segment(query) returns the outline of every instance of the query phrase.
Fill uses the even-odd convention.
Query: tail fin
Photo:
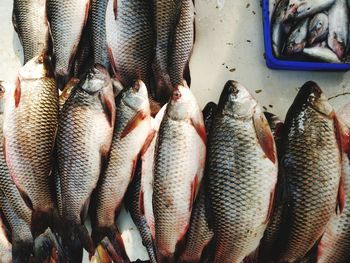
[[[61,232],[63,247],[67,258],[69,262],[81,262],[83,254],[83,247],[89,252],[90,256],[94,254],[94,248],[93,243],[88,231],[84,225],[76,224],[72,222],[67,222],[64,228]]]
[[[97,227],[97,228],[93,230],[93,237],[95,245],[99,244],[100,243],[105,249],[109,254],[110,257],[116,262],[126,263],[130,262],[125,250],[124,244],[118,229],[114,226],[115,227]]]
[[[52,225],[53,215],[53,209],[51,209],[46,212],[38,211],[33,211],[32,215],[32,219],[31,230],[33,234],[34,238],[38,236],[45,231],[48,227]]]

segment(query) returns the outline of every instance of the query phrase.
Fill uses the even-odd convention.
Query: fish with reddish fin
[[[116,116],[117,120],[113,135],[111,150],[107,166],[100,179],[95,198],[96,202],[95,222],[93,223],[92,232],[93,238],[96,245],[105,237],[108,237],[116,251],[123,253],[123,245],[115,222],[127,189],[133,177],[135,171],[137,160],[143,148],[147,146],[153,135],[151,127],[151,119],[147,88],[140,79],[131,86],[121,91],[118,95],[116,99],[117,112]]]
[[[96,186],[106,159],[107,160],[112,139],[116,111],[112,84],[107,70],[100,65],[96,65],[87,72],[73,89],[71,94],[68,99],[64,104],[60,112],[59,125],[57,137],[57,148],[58,170],[60,185],[60,194],[62,206],[60,213],[65,224],[61,230],[61,234],[63,242],[63,249],[68,252],[67,257],[76,262],[81,261],[82,251],[82,245],[91,255],[94,251],[94,247],[90,236],[84,224],[87,214],[91,195]]]
[[[242,85],[234,81],[228,81],[223,90],[219,102],[217,111],[214,117],[208,142],[207,173],[207,192],[210,211],[210,225],[214,232],[214,254],[211,262],[231,262],[239,263],[248,256],[254,254],[264,233],[271,216],[273,204],[278,165],[277,157],[274,140],[267,121],[258,103]]]
[[[279,170],[278,177],[276,188],[274,206],[270,221],[264,233],[264,235],[260,243],[259,249],[258,262],[269,262],[273,261],[276,256],[278,244],[277,242],[279,237],[282,223],[282,219],[284,204],[284,196],[285,184],[282,172]],[[277,116],[273,114],[268,112],[263,112],[266,118],[273,134],[276,145],[278,158],[280,158],[282,143],[282,135],[283,123]]]
[[[45,230],[50,223],[55,203],[53,195],[51,191],[51,180],[53,151],[58,122],[58,93],[54,79],[51,75],[47,65],[47,58],[44,56],[38,56],[29,61],[25,66],[20,69],[15,87],[12,91],[7,92],[4,116],[4,126],[3,130],[4,138],[4,148],[5,158],[11,178],[19,190],[26,203],[33,211],[31,228],[35,236]]]
[[[346,262],[350,257],[350,224],[349,220],[350,214],[350,208],[349,204],[350,196],[350,164],[349,151],[347,151],[344,155],[343,165],[344,177],[345,204],[343,213],[339,215],[334,214],[329,222],[320,242],[318,246],[317,261],[318,263],[339,262]],[[338,114],[339,119],[345,124],[344,129],[347,135],[347,139],[349,137],[350,110],[349,103],[342,108]],[[349,150],[349,140],[346,141],[347,150]]]
[[[198,194],[197,200],[195,201],[191,217],[190,226],[186,238],[186,243],[185,247],[181,253],[180,262],[200,262],[204,249],[208,248],[208,246],[213,237],[213,231],[209,228],[208,217],[208,209],[206,201],[204,182],[205,184],[205,178],[204,178]],[[209,102],[203,110],[203,114],[206,130],[207,136],[209,136],[210,130],[212,124],[213,118],[217,109],[217,105],[213,102]],[[210,255],[206,254],[205,257],[210,259]]]
[[[287,114],[282,134],[283,146],[281,164],[286,185],[286,202],[281,231],[278,262],[293,262],[303,259],[308,252],[320,238],[335,211],[341,212],[344,207],[344,195],[342,182],[342,156],[341,152],[342,148],[341,140],[342,134],[339,122],[332,107],[321,89],[315,82],[309,81],[302,86]]]
[[[184,242],[186,233],[189,227],[193,203],[197,194],[204,170],[206,151],[206,133],[202,114],[194,96],[187,86],[178,86],[174,91],[172,97],[168,103],[165,110],[164,116],[161,122],[155,147],[154,164],[154,172],[153,195],[152,199],[154,216],[155,232],[155,237],[158,261],[163,262],[173,262],[177,247]]]
[[[47,16],[49,23],[50,31],[53,47],[53,57],[55,65],[55,76],[57,80],[58,89],[63,89],[65,85],[69,80],[71,76],[74,62],[78,47],[84,27],[87,21],[89,10],[89,0],[73,1],[75,0],[47,0],[46,8],[47,10]]]

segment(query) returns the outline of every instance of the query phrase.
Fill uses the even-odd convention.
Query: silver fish
[[[314,58],[318,60],[327,62],[332,63],[341,63],[341,62],[335,53],[327,47],[323,47],[315,46],[317,47],[304,48],[302,53],[312,58]]]
[[[290,0],[284,18],[285,22],[287,20],[295,20],[307,17],[312,15],[323,11],[327,9],[334,4],[336,0]]]
[[[192,205],[194,201],[203,175],[206,151],[205,147],[206,143],[206,134],[202,114],[194,96],[188,87],[184,86],[178,86],[174,91],[172,97],[167,105],[166,111],[162,120],[158,134],[155,151],[153,194],[152,200],[155,223],[155,236],[158,260],[161,262],[164,260],[174,260],[174,254],[178,243],[184,238],[189,227]]]
[[[309,18],[305,18],[297,24],[295,28],[292,31],[290,35],[287,40],[285,50],[288,55],[289,55],[302,52],[306,44],[306,40],[308,31]]]
[[[349,24],[349,12],[346,0],[336,0],[334,4],[329,11],[329,28],[328,43],[329,47],[333,50],[340,60],[342,60],[345,54],[346,49],[348,44]]]
[[[323,12],[316,14],[310,21],[308,29],[308,44],[311,45],[316,44],[314,43],[320,42],[326,39],[328,34],[328,16],[329,15],[324,12]]]

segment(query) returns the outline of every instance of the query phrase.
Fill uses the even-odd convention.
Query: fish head
[[[147,88],[144,82],[140,80],[136,80],[133,85],[128,88],[123,90],[120,94],[120,99],[126,107],[130,108],[134,111],[137,112],[141,111],[146,112],[150,112],[150,108],[149,104],[148,93]]]
[[[328,18],[326,14],[324,13],[319,13],[310,21],[309,30],[309,35],[308,42],[311,46],[316,40],[316,39],[325,34],[328,28]]]
[[[44,55],[40,55],[33,58],[26,63],[23,67],[19,69],[18,78],[21,80],[33,80],[51,76],[49,66],[49,61],[48,57]]]
[[[256,100],[255,100],[244,86],[239,83],[235,81],[229,80],[225,85],[220,97],[218,107],[218,111],[222,113],[223,115],[227,115],[232,117],[236,119],[248,119],[252,118],[256,108],[257,104]]]
[[[332,116],[334,113],[333,107],[330,104],[326,96],[318,85],[318,84],[312,81],[307,81],[301,88],[298,94],[295,99],[294,103],[296,106],[300,106],[304,105],[310,107],[316,111],[326,116]],[[297,108],[301,108],[303,107],[299,107]]]
[[[290,1],[290,2],[285,13],[283,20],[285,21],[289,21],[299,17],[303,17],[303,16],[307,15],[307,10],[308,12],[311,8],[312,3],[309,2],[311,1],[303,0],[292,0],[294,1]]]
[[[194,96],[188,87],[185,84],[184,86],[178,85],[173,91],[170,101],[169,101],[166,114],[172,119],[175,120],[190,120],[195,112],[200,111],[198,105]]]
[[[98,65],[95,65],[95,66],[88,70],[83,79],[83,80],[80,85],[82,90],[83,90],[89,94],[94,94],[102,90],[104,87],[109,86],[109,89],[111,89],[110,82],[111,84],[111,80],[107,70],[102,66]]]

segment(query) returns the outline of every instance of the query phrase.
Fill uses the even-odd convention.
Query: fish
[[[275,9],[274,10],[271,21],[272,28],[271,29],[271,34],[272,46],[274,54],[276,57],[280,57],[283,46],[284,39],[285,39],[287,35],[289,30],[290,30],[288,26],[285,25],[283,21],[285,13],[286,10],[289,2],[289,0],[280,0],[277,4]]]
[[[108,57],[115,75],[125,87],[131,86],[137,80],[142,80],[148,87],[150,81],[151,65],[154,52],[154,34],[152,24],[152,19],[151,0],[136,0],[132,1],[124,0],[112,0],[108,2],[106,14],[106,39],[107,43]]]
[[[91,195],[96,186],[105,163],[108,159],[112,138],[115,121],[116,110],[112,85],[110,77],[107,70],[103,67],[99,65],[94,65],[81,79],[78,85],[74,87],[68,99],[64,104],[60,114],[56,145],[58,164],[58,172],[60,184],[62,208],[60,214],[64,223],[64,227],[61,231],[61,236],[63,240],[63,248],[68,251],[68,257],[75,262],[80,262],[82,254],[82,246],[92,255],[94,251],[94,247],[90,236],[84,224],[87,214]]]
[[[285,50],[288,55],[289,55],[302,52],[306,44],[307,40],[308,27],[310,18],[305,18],[296,25],[292,30],[292,31],[287,40]]]
[[[32,254],[33,248],[33,238],[30,227],[27,223],[16,214],[11,205],[9,201],[2,191],[0,191],[0,204],[1,210],[9,225],[11,230],[12,255],[13,262],[29,262],[29,259]]]
[[[318,60],[327,62],[332,63],[341,63],[341,62],[335,53],[327,47],[323,47],[315,46],[317,47],[314,47],[304,48],[302,53],[312,58],[314,58]]]
[[[26,203],[33,210],[31,225],[34,236],[41,233],[49,225],[51,220],[55,202],[51,190],[51,178],[53,161],[53,152],[58,123],[58,93],[55,82],[48,65],[48,58],[45,56],[36,56],[24,65],[19,71],[15,85],[15,87],[6,94],[5,103],[3,132],[4,140],[4,154],[9,173],[12,179]]]
[[[260,106],[243,85],[235,81],[230,80],[225,85],[220,97],[217,112],[214,117],[208,143],[208,152],[206,172],[208,204],[210,208],[210,225],[214,232],[214,254],[211,262],[235,262],[240,263],[246,257],[255,253],[270,219],[273,205],[278,165],[275,143],[267,121]]]
[[[170,50],[172,49],[172,43],[171,41],[180,17],[182,4],[191,0],[180,1],[182,0],[164,1],[153,0],[153,7],[154,25],[156,38],[155,51],[155,56],[152,65],[153,73],[155,80],[155,87],[152,95],[156,100],[160,101],[164,104],[172,94],[173,89],[169,73]]]
[[[116,114],[116,125],[113,133],[113,137],[109,159],[105,170],[100,179],[95,198],[96,202],[95,206],[96,210],[95,215],[96,219],[92,229],[92,234],[95,244],[98,244],[103,238],[107,236],[115,248],[116,252],[123,253],[123,245],[120,241],[119,231],[116,226],[115,222],[127,189],[132,180],[136,166],[138,157],[151,136],[151,122],[150,109],[146,85],[140,79],[132,85],[120,92],[116,100],[117,113]]]
[[[285,121],[282,134],[283,146],[281,164],[286,182],[286,204],[281,229],[279,255],[276,262],[295,262],[302,259],[320,238],[333,214],[342,212],[344,205],[344,197],[343,188],[341,183],[342,173],[341,163],[342,159],[342,146],[341,139],[343,134],[334,110],[319,86],[315,82],[309,81],[302,86],[288,111]]]
[[[140,233],[142,239],[142,243],[145,247],[148,253],[149,259],[151,263],[157,263],[155,249],[152,234],[149,226],[148,226],[144,211],[144,207],[143,196],[144,194],[141,189],[142,171],[142,161],[143,160],[139,159],[136,166],[136,169],[133,180],[129,187],[128,191],[126,194],[125,201],[126,199],[125,205],[127,209],[130,213],[132,218]]]
[[[79,78],[87,72],[90,68],[94,66],[93,51],[92,37],[91,18],[89,17],[84,28],[82,33],[80,42],[78,46],[77,52],[75,57],[74,64],[73,76],[76,78]]]
[[[284,16],[284,21],[296,20],[304,18],[326,10],[334,4],[336,0],[290,0],[288,6],[288,7]]]
[[[71,76],[73,68],[73,65],[78,48],[79,43],[82,35],[83,29],[87,21],[89,10],[89,0],[83,0],[79,1],[67,0],[62,1],[58,0],[47,0],[46,6],[49,25],[53,48],[53,59],[55,63],[55,76],[57,80],[57,87],[62,90],[65,85],[69,80]]]
[[[161,122],[156,142],[154,160],[154,176],[152,201],[155,224],[155,239],[157,251],[157,258],[159,262],[169,262],[173,261],[178,244],[184,241],[186,233],[189,227],[191,214],[194,200],[197,195],[204,170],[206,151],[206,133],[202,113],[193,94],[187,86],[177,86],[174,91],[166,107],[164,116]]]
[[[276,248],[278,245],[277,241],[279,237],[281,229],[283,214],[283,210],[285,203],[284,192],[285,186],[285,182],[282,171],[279,170],[277,182],[276,186],[274,206],[271,217],[271,219],[265,231],[262,239],[259,246],[258,262],[271,262],[275,259],[277,250]],[[282,137],[283,122],[279,118],[279,117],[269,112],[263,112],[268,122],[274,138],[276,146],[278,159],[280,157],[282,146]]]
[[[174,35],[172,41],[171,49],[171,53],[169,58],[168,67],[170,79],[172,86],[182,85],[185,80],[188,86],[191,84],[190,81],[189,60],[192,52],[193,46],[195,39],[195,34],[194,21],[195,17],[194,12],[194,5],[193,0],[183,0],[182,3],[177,25],[175,29]]]
[[[46,17],[46,0],[13,0],[13,9],[12,20],[14,28],[18,35],[23,48],[23,65],[36,56],[45,54],[48,50],[49,33],[49,29]]]
[[[347,150],[344,154],[343,167],[344,184],[345,200],[345,204],[343,214],[339,215],[334,214],[328,224],[324,234],[323,234],[317,250],[317,263],[334,262],[346,262],[350,257],[350,253],[349,249],[350,245],[350,223],[348,219],[350,216],[350,209],[349,205],[350,195],[350,175],[349,142],[349,133],[350,129],[349,122],[350,121],[349,114],[349,104],[347,104],[338,112],[338,116],[341,121],[344,125],[344,130],[347,135],[347,140],[345,143]]]
[[[331,49],[335,52],[340,60],[343,59],[348,44],[349,26],[349,11],[348,6],[346,0],[336,0],[334,4],[329,11],[329,27],[328,44]]]
[[[7,235],[7,231],[6,227],[4,223],[3,216],[1,216],[0,219],[0,256],[2,263],[11,263],[13,262],[12,257],[12,245]]]
[[[205,193],[205,178],[203,178],[198,195],[193,207],[189,229],[187,233],[185,247],[181,253],[180,257],[179,262],[200,262],[205,249],[210,250],[206,248],[208,248],[211,241],[214,235],[212,229],[209,228],[208,217],[208,210]],[[203,111],[203,115],[206,131],[207,138],[209,137],[210,129],[212,124],[213,118],[217,109],[217,104],[213,102],[208,102]],[[205,256],[209,258],[211,256],[207,255]]]
[[[329,31],[328,22],[328,14],[324,12],[322,12],[313,16],[309,23],[308,30],[308,35],[307,39],[308,45],[312,45],[316,43],[320,42],[326,39],[328,35]]]
[[[107,8],[108,0],[91,0],[91,32],[92,36],[93,56],[93,60],[95,64],[99,64],[104,66],[105,68],[109,68],[109,63],[107,50],[106,35],[106,12]]]
[[[26,204],[22,198],[17,188],[10,175],[6,162],[5,158],[2,153],[0,156],[0,189],[3,194],[7,199],[15,213],[23,220],[29,225],[31,224],[31,220],[32,212]],[[5,92],[5,87],[0,84],[0,140],[0,149],[4,148],[3,141],[4,143],[3,136],[3,128],[4,118],[5,96],[6,90]]]

